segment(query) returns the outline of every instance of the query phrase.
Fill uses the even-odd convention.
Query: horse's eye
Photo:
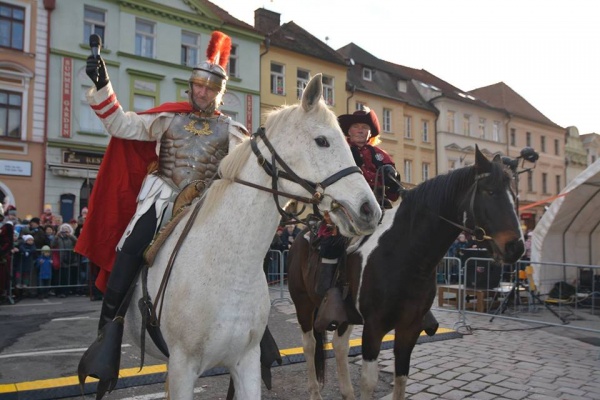
[[[316,138],[315,139],[316,144],[320,147],[329,147],[329,143],[327,139],[325,137],[321,136],[320,136]]]
[[[490,196],[494,196],[495,195],[495,191],[491,190],[487,190],[487,194]]]

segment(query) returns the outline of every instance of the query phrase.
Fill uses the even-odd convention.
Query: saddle
[[[159,231],[153,240],[148,246],[144,253],[144,259],[147,265],[152,266],[155,258],[158,252],[166,240],[170,235],[181,219],[189,213],[191,208],[190,205],[198,198],[202,199],[201,195],[203,194],[206,187],[204,182],[197,181],[199,182],[192,182],[183,189],[176,198],[173,207],[173,214],[171,218]]]
[[[356,238],[352,238],[349,242],[337,265],[332,287],[340,287],[348,319],[349,324],[361,324],[364,322],[361,315],[357,309],[351,293],[350,283],[347,272],[348,264],[348,256],[357,249],[363,238],[360,237]],[[320,261],[320,257],[315,257],[311,254],[318,254],[321,240],[314,232],[309,232],[304,236],[308,240],[310,249],[308,262],[309,266],[309,270],[315,270],[319,267]]]

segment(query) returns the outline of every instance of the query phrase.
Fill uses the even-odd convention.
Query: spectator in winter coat
[[[53,270],[52,263],[52,255],[50,247],[46,245],[41,248],[41,254],[35,262],[35,269],[37,269],[40,289],[39,290],[39,298],[47,298],[49,291],[49,287],[51,283]]]

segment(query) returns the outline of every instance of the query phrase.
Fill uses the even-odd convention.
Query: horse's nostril
[[[366,216],[370,216],[373,214],[373,210],[369,203],[368,202],[364,202],[360,208],[360,211],[362,215]]]

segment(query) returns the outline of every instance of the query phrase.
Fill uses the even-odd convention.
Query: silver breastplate
[[[201,118],[191,114],[177,114],[161,139],[158,171],[163,177],[171,180],[179,189],[183,189],[189,183],[196,180],[209,180],[216,174],[218,165],[221,160],[228,153],[229,139],[229,117],[221,116],[210,118]]]

